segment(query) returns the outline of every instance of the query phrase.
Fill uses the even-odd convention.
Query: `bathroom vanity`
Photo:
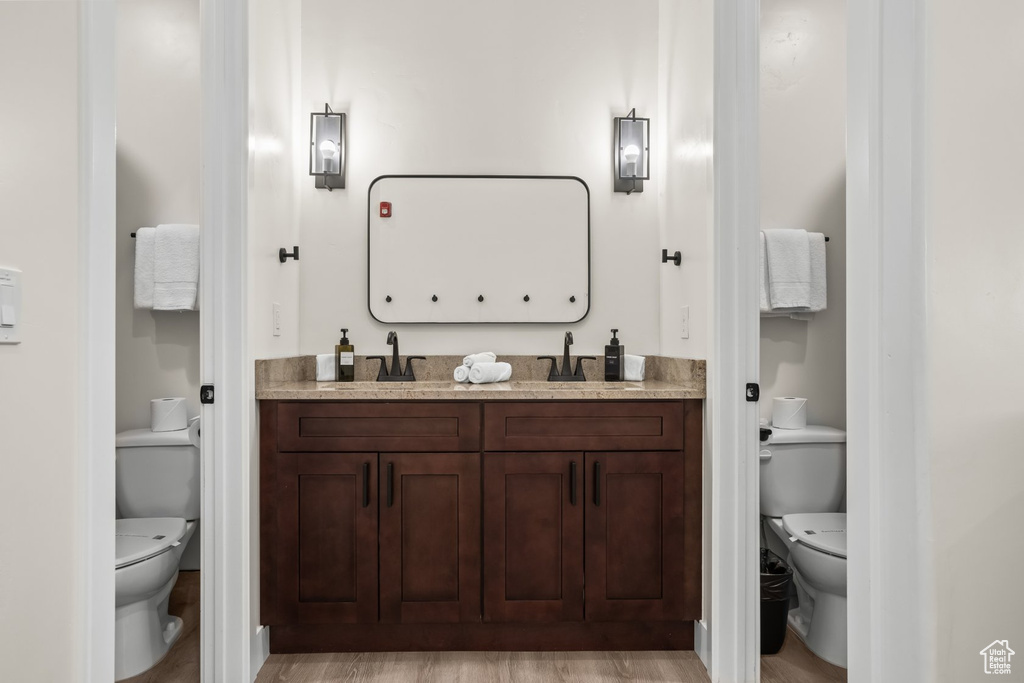
[[[472,386],[430,381],[386,388],[366,381],[343,385],[302,380],[273,382],[258,370],[257,395],[260,400],[261,623],[271,626],[271,651],[692,649],[694,621],[701,617],[701,476],[703,364],[697,388],[657,380],[640,383],[584,382],[572,387],[529,381]]]

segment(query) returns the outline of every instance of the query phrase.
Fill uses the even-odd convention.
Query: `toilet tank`
[[[846,481],[846,434],[844,430],[818,425],[807,425],[805,429],[791,430],[773,428],[771,436],[760,444],[760,513],[770,517],[780,517],[784,514],[830,512],[838,511],[844,498]]]
[[[200,452],[198,445],[198,424],[191,429],[166,432],[154,432],[146,428],[118,433],[116,437],[116,499],[119,513],[125,518],[159,517],[175,517],[194,520],[199,518],[201,501]]]

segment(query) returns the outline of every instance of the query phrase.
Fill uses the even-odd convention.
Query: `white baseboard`
[[[261,625],[257,630],[252,639],[250,647],[250,679],[254,682],[263,665],[269,657],[269,627]]]
[[[694,650],[710,675],[711,669],[711,642],[710,633],[704,620],[694,622]]]

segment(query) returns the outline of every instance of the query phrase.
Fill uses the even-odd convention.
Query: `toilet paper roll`
[[[156,399],[151,401],[151,430],[155,432],[174,431],[185,429],[188,427],[186,404],[186,398],[177,397]]]
[[[195,448],[200,448],[200,419],[198,416],[193,418],[189,421],[188,434],[190,442]]]
[[[781,429],[802,429],[806,427],[807,407],[807,399],[799,397],[778,397],[773,399],[772,420],[772,426]]]

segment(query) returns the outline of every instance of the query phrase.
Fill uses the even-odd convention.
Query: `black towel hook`
[[[288,258],[292,258],[297,261],[299,260],[299,246],[293,246],[293,252],[289,253],[287,252],[286,248],[283,247],[279,249],[279,259],[281,263],[286,263]]]

